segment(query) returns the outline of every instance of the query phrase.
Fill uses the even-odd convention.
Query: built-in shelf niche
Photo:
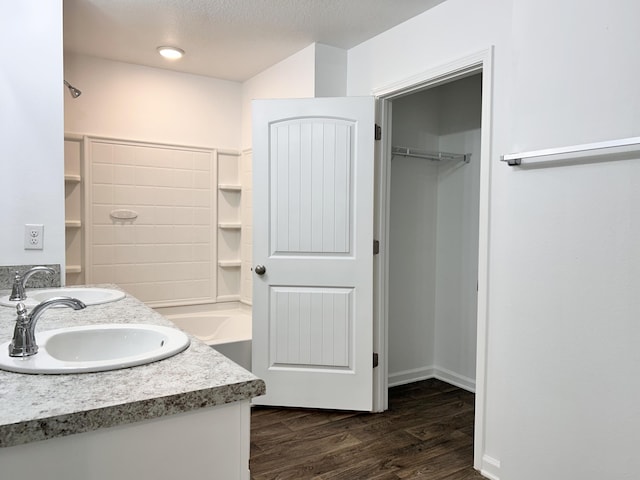
[[[65,229],[66,285],[75,285],[84,284],[83,259],[83,227],[82,223],[83,209],[83,185],[82,181],[83,163],[83,140],[81,136],[65,135],[64,142],[64,177],[65,199]]]
[[[241,274],[241,231],[242,227],[241,220],[241,198],[242,188],[240,180],[240,157],[237,153],[223,152],[218,152],[218,215],[217,219],[218,225],[217,254],[218,260],[217,301],[235,301],[240,300]]]

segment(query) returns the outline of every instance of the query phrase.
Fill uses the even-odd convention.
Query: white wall
[[[471,153],[471,159],[468,164],[450,162],[441,164],[438,179],[437,257],[435,329],[434,338],[435,342],[434,363],[441,378],[460,386],[474,389],[476,384],[476,348],[478,260],[478,225],[481,131],[476,128],[439,136],[439,143],[441,151],[457,153]]]
[[[314,72],[315,76],[315,97],[338,97],[346,95],[347,59],[347,51],[339,48],[317,43],[315,45],[315,68]]]
[[[442,376],[460,385],[475,386],[476,366],[477,285],[478,277],[478,223],[480,174],[481,100],[481,76],[475,75],[439,87],[439,150],[446,152],[471,154],[470,163],[444,162],[440,164],[438,182],[437,261],[436,286],[435,365],[440,369]]]
[[[391,193],[389,243],[389,331],[388,335],[389,351],[389,384],[394,385],[428,377],[433,374],[434,354],[436,287],[436,271],[438,174],[438,166],[423,159],[396,156],[391,163]]]
[[[201,76],[77,55],[65,55],[65,78],[84,93],[76,99],[65,94],[65,131],[70,132],[161,143],[171,143],[184,145],[235,149],[240,148],[240,135],[242,84]]]
[[[389,383],[393,385],[431,376],[434,359],[435,312],[436,292],[436,266],[438,195],[438,165],[423,159],[395,156],[391,161],[390,214],[389,227],[389,326],[388,336],[389,350]],[[394,146],[411,147],[434,151],[438,151],[438,97],[434,89],[417,95],[400,99],[393,102],[392,142]]]
[[[0,265],[43,264],[64,264],[64,191],[63,186],[62,47],[62,0],[46,2],[27,0],[0,6],[0,36],[4,45],[11,45],[2,53],[2,67],[0,75],[0,166],[0,202],[3,206],[0,240]],[[44,224],[44,249],[40,251],[23,249],[24,223]]]
[[[498,461],[485,466],[501,480],[635,478],[640,467],[637,446],[640,442],[640,311],[640,221],[639,159],[536,169],[513,169],[499,161],[499,155],[516,151],[568,145],[640,135],[640,96],[638,92],[640,31],[635,24],[640,15],[640,3],[630,0],[607,2],[557,2],[549,0],[451,0],[349,51],[348,94],[360,95],[495,45],[491,180],[487,383],[485,421],[485,458]],[[420,45],[420,49],[407,49],[405,45]]]
[[[276,98],[306,98],[313,97],[315,93],[315,74],[316,48],[314,43],[304,49],[280,62],[243,83],[242,92],[242,131],[241,144],[243,149],[250,148],[252,144],[251,138],[252,134],[251,124],[252,108],[251,102],[255,99]]]
[[[255,99],[284,98],[303,98],[337,96],[344,96],[346,92],[347,60],[347,52],[342,49],[318,43],[314,43],[243,83],[242,99],[242,149],[250,148],[252,141],[251,119],[252,111],[251,102]]]

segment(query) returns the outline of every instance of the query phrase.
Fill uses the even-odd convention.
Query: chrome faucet
[[[43,312],[49,308],[54,306],[61,305],[70,307],[75,310],[84,309],[86,306],[83,302],[77,299],[69,297],[55,297],[44,301],[37,305],[29,314],[23,302],[16,305],[17,315],[13,338],[9,346],[9,356],[14,357],[26,357],[34,355],[38,352],[38,347],[35,337],[35,328],[38,321]]]
[[[12,292],[9,298],[10,301],[22,301],[26,299],[25,286],[30,277],[35,274],[41,272],[45,272],[51,274],[56,274],[55,270],[49,267],[43,266],[36,266],[21,274],[17,271],[15,272]]]

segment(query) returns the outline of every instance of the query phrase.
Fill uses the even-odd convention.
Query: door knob
[[[258,275],[264,275],[266,272],[266,267],[263,265],[256,265],[254,269],[255,273]]]

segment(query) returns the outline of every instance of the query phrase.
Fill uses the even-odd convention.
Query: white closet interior
[[[389,386],[435,377],[472,391],[475,387],[476,321],[478,253],[478,225],[481,127],[481,73],[393,100],[392,108],[392,143],[389,239]]]

